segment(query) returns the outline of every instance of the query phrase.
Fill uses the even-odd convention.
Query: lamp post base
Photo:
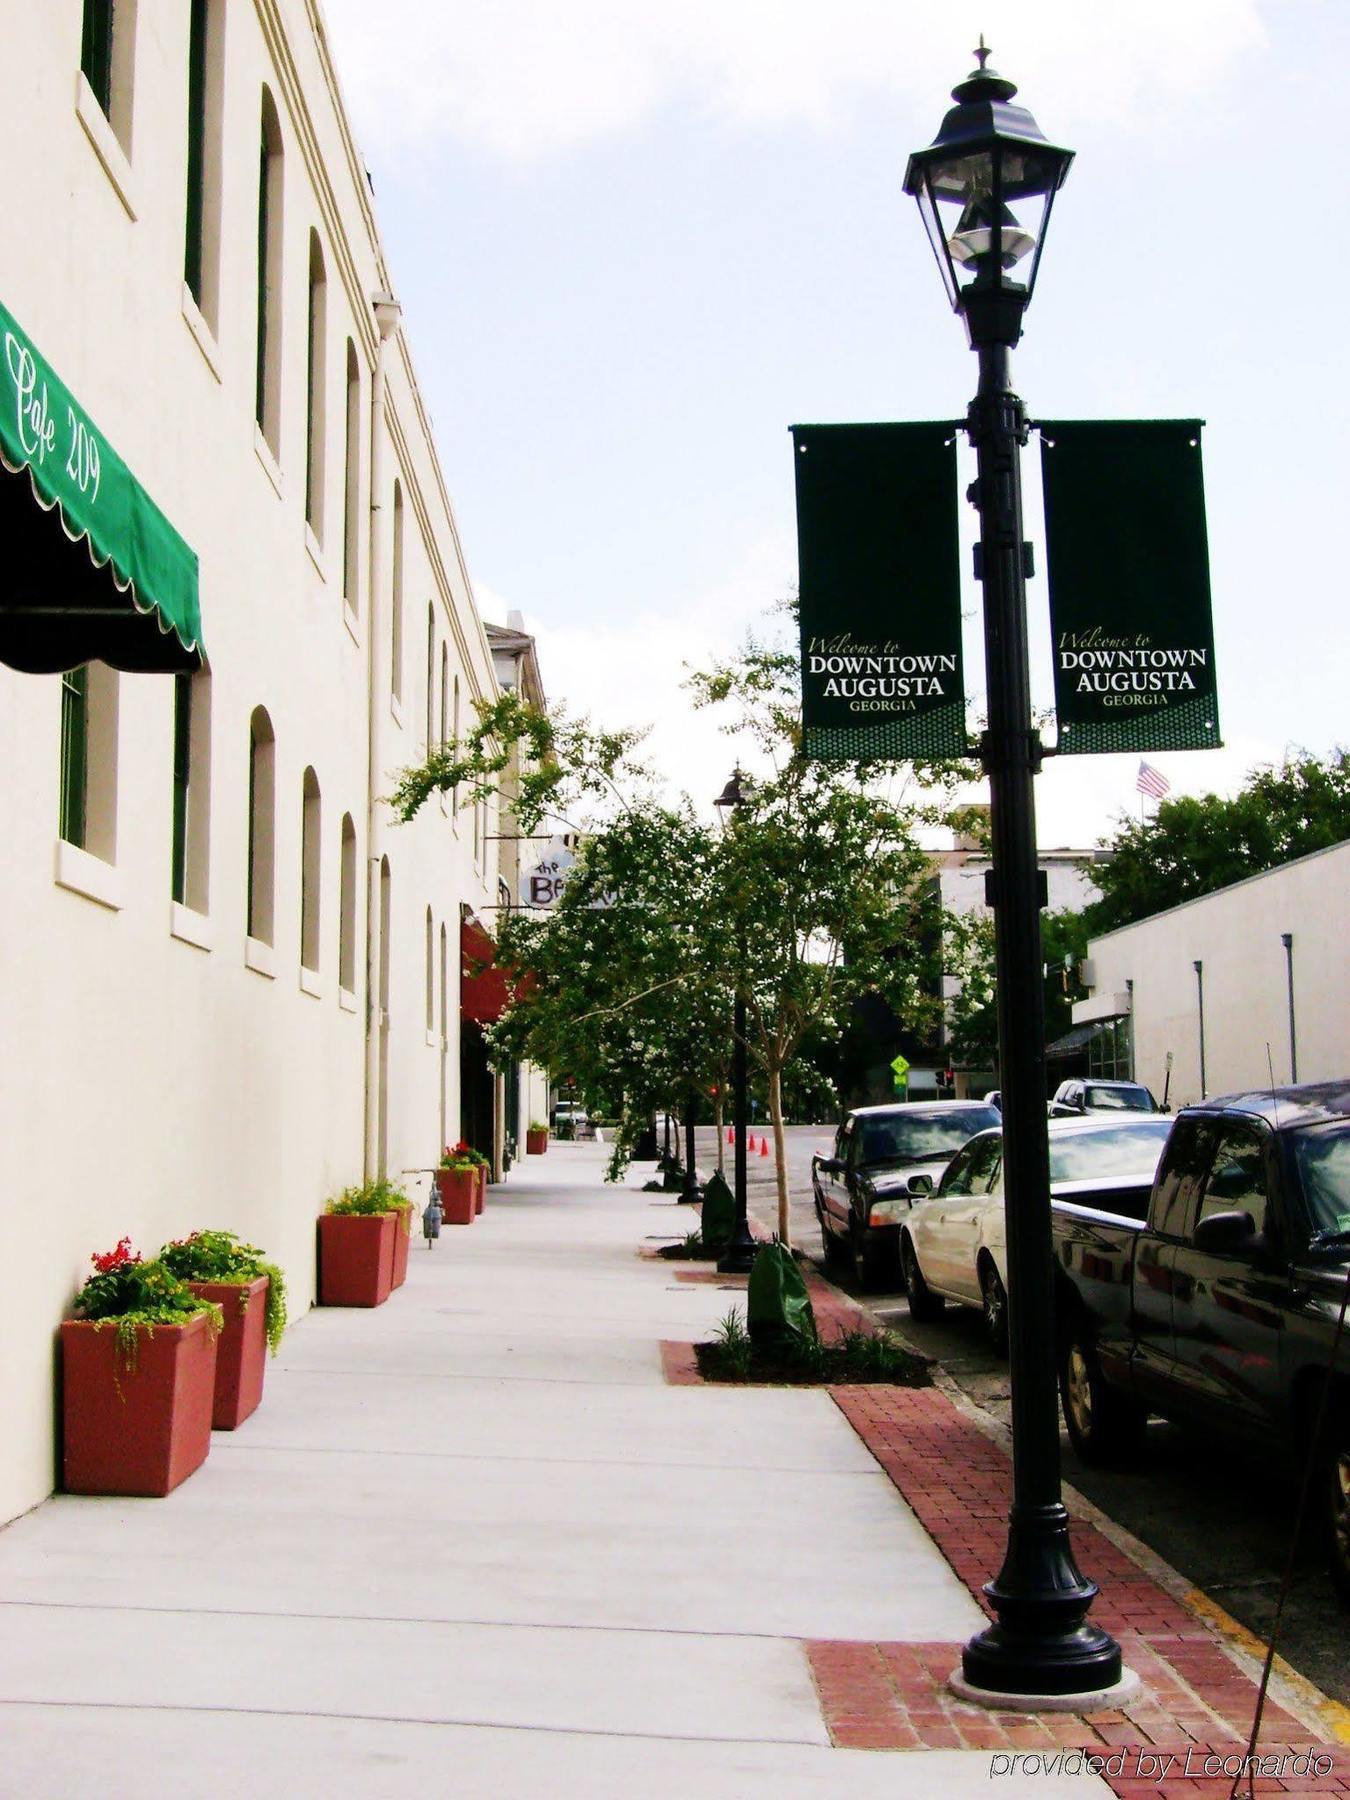
[[[1032,1713],[1052,1712],[1079,1713],[1118,1709],[1139,1694],[1142,1684],[1137,1673],[1125,1667],[1119,1681],[1111,1687],[1054,1695],[1020,1693],[974,1687],[958,1669],[948,1677],[948,1686],[957,1697],[969,1703],[993,1710]]]
[[[1068,1515],[1062,1504],[1014,1506],[1010,1517],[1008,1547],[1001,1573],[983,1589],[998,1616],[996,1622],[970,1640],[962,1654],[962,1673],[970,1687],[1014,1694],[1048,1696],[1089,1693],[1115,1687],[1122,1679],[1121,1649],[1113,1638],[1084,1619],[1099,1590],[1076,1567],[1069,1542]]]
[[[717,1272],[727,1274],[749,1274],[759,1247],[748,1231],[745,1221],[741,1220],[716,1265]]]

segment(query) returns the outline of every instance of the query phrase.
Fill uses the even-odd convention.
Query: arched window
[[[264,707],[255,708],[250,721],[249,760],[247,894],[247,936],[270,945],[274,940],[275,741],[271,721]]]
[[[302,804],[301,892],[301,965],[308,970],[316,973],[320,967],[321,921],[321,796],[318,780],[313,767],[304,770]]]
[[[425,736],[426,749],[429,754],[434,747],[433,730],[435,652],[435,618],[434,603],[429,603],[427,611]]]
[[[193,674],[179,673],[174,677],[174,718],[171,888],[172,900],[204,915],[208,910],[210,819],[211,675],[205,670]]]
[[[223,53],[224,0],[190,0],[189,31],[184,281],[212,331],[218,330],[218,302],[224,55]]]
[[[307,384],[306,520],[319,543],[323,542],[325,502],[326,394],[326,274],[322,249],[317,231],[311,230],[309,247]]]
[[[346,360],[346,441],[344,527],[343,584],[344,597],[354,613],[359,614],[360,487],[361,482],[361,397],[359,364],[354,343],[348,338]]]
[[[281,351],[283,211],[283,146],[277,110],[271,94],[265,87],[262,92],[257,220],[257,278],[255,420],[274,458],[280,462]]]
[[[434,947],[435,941],[432,909],[428,904],[425,915],[425,1028],[428,1033],[433,1032],[435,1019],[434,1004]]]
[[[404,501],[400,482],[395,480],[393,488],[391,611],[391,658],[390,679],[391,693],[396,700],[402,699],[404,546]]]
[[[448,644],[443,642],[441,647],[440,670],[440,746],[445,749],[449,740],[449,700],[448,677]]]
[[[357,848],[355,827],[350,814],[344,814],[341,824],[340,912],[339,955],[339,986],[351,995],[355,993],[356,955],[356,920]]]

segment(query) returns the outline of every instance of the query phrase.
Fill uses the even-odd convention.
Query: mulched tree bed
[[[694,1346],[700,1374],[706,1382],[765,1385],[813,1385],[886,1384],[915,1388],[933,1385],[933,1359],[922,1356],[888,1332],[848,1331],[831,1341],[791,1341],[776,1345],[752,1342],[735,1314],[736,1324],[732,1330],[724,1320],[720,1338]]]

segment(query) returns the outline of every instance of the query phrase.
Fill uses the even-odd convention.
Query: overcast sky
[[[1345,77],[1350,29],[1346,0],[1131,0],[1112,8],[1070,0],[832,0],[490,0],[323,0],[337,65],[375,187],[377,211],[483,615],[519,609],[537,636],[549,694],[610,724],[656,723],[655,754],[702,801],[718,791],[736,751],[684,708],[680,666],[721,654],[796,580],[790,423],[960,417],[975,383],[975,360],[947,303],[913,203],[900,192],[907,152],[930,142],[981,30],[1048,137],[1079,152],[1056,213],[1014,375],[1034,417],[1203,417],[1223,751],[1153,756],[1177,792],[1232,788],[1248,767],[1300,745],[1323,754],[1346,732],[1345,568],[1336,552],[1347,506]],[[1037,789],[1042,843],[1091,843],[1137,806],[1135,757],[1081,757],[1050,764]],[[1028,591],[1040,697],[1051,698],[1044,580]],[[969,587],[968,681],[980,675],[975,589]]]

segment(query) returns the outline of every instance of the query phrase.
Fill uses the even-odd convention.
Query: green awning
[[[0,305],[0,465],[0,540],[5,546],[0,569],[0,661],[30,672],[52,672],[97,658],[123,670],[191,670],[202,662],[197,559],[9,312]]]

